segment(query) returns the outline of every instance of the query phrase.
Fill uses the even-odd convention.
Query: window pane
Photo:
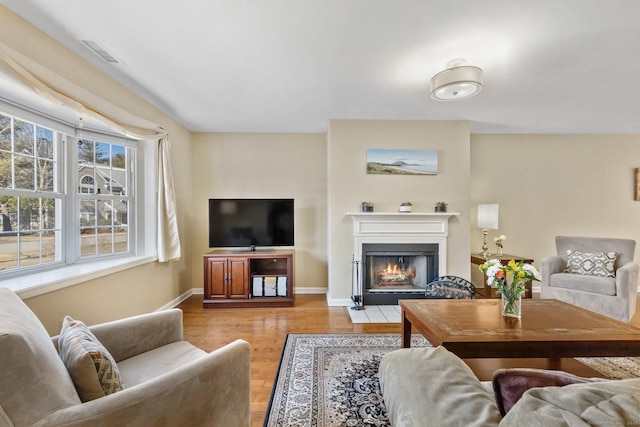
[[[57,261],[58,259],[56,256],[55,249],[60,238],[60,231],[54,232],[48,232],[42,233],[42,263],[49,263]]]
[[[112,204],[114,216],[114,224],[119,225],[128,225],[128,205],[127,200],[123,200],[115,199]]]
[[[43,198],[42,201],[42,212],[41,210],[42,228],[44,230],[54,230],[56,226],[56,200],[52,198]]]
[[[80,243],[80,252],[81,256],[89,256],[96,255],[97,252],[96,247],[96,228],[88,228],[81,230]]]
[[[0,236],[0,271],[11,270],[15,270],[18,265],[17,261],[18,243],[17,245],[18,238],[16,233],[11,233],[3,232]]]
[[[98,254],[108,254],[113,253],[113,229],[110,227],[99,227],[98,230]]]
[[[113,169],[111,172],[111,179],[108,187],[112,195],[126,195],[126,171],[121,169]]]
[[[95,159],[95,163],[100,165],[109,166],[110,160],[110,144],[99,142],[96,144]]]
[[[34,155],[34,125],[14,118],[14,142],[15,146],[14,151],[17,153]]]
[[[19,189],[34,190],[34,158],[20,155],[16,155],[14,160],[15,162],[15,180],[16,188]]]
[[[40,237],[39,233],[22,233],[19,235],[20,247],[20,267],[31,266],[40,264]]]
[[[96,167],[95,172],[96,170],[96,185],[95,183],[97,194],[109,194],[110,190],[109,191],[110,185],[110,169],[102,167]]]
[[[96,219],[96,204],[95,200],[82,200],[80,207],[80,222],[81,228],[91,228],[92,233],[96,232],[92,229],[97,226]]]
[[[42,191],[47,191],[49,192],[54,191],[54,162],[47,160],[39,159],[37,163],[37,174],[38,172],[37,190]]]
[[[112,145],[111,150],[111,164],[112,168],[125,169],[126,167],[126,150],[124,146]]]
[[[94,168],[90,167],[80,166],[78,173],[78,181],[79,185],[78,192],[82,194],[97,194],[95,183],[94,174]]]
[[[11,151],[11,137],[12,133],[11,124],[11,118],[0,114],[0,150]]]
[[[78,150],[77,154],[78,156],[78,161],[79,165],[94,165],[94,145],[93,141],[84,140],[80,140],[77,144]]]
[[[97,201],[98,217],[98,226],[109,226],[113,224],[113,210],[111,201],[99,200]]]
[[[120,226],[115,228],[114,239],[114,252],[126,252],[129,250],[128,243],[128,227],[124,226]]]
[[[13,188],[12,179],[12,157],[10,153],[0,152],[0,188]]]
[[[1,216],[0,229],[2,235],[6,235],[6,233],[13,232],[17,229],[17,197],[7,196],[0,196],[0,218]]]
[[[40,230],[40,199],[38,198],[21,197],[19,205],[20,210],[19,223],[19,230]]]
[[[37,136],[36,140],[37,156],[41,158],[52,160],[54,151],[53,138],[53,131],[49,129],[43,128],[38,126],[36,128]]]

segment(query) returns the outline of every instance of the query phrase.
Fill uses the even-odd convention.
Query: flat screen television
[[[285,246],[294,246],[294,199],[209,199],[209,248],[239,248],[248,247],[251,251],[258,247]]]

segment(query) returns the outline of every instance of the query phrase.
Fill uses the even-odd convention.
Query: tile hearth
[[[347,306],[347,310],[351,319],[352,323],[401,323],[401,311],[399,305],[369,305],[371,306],[366,306],[361,310],[355,310]]]

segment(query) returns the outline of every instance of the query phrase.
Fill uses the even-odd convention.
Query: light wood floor
[[[290,333],[302,334],[307,333],[401,333],[401,324],[352,324],[346,307],[328,307],[325,295],[296,295],[295,306],[290,308],[248,308],[226,309],[202,309],[202,295],[195,295],[179,305],[184,312],[184,324],[185,338],[203,350],[211,351],[237,339],[243,339],[249,342],[252,350],[251,363],[251,412],[252,426],[262,426],[286,337]],[[494,370],[502,366],[525,366],[524,359],[493,359],[477,363],[468,363],[481,379],[487,379]],[[598,374],[570,359],[563,360],[562,369],[581,375],[594,375]],[[545,368],[545,361],[526,359],[526,366]],[[640,327],[640,310],[632,319],[631,324]]]

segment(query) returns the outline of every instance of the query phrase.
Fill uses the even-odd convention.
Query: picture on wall
[[[407,175],[433,175],[437,174],[438,168],[438,152],[435,150],[400,150],[378,149],[367,149],[367,174],[384,174]]]

